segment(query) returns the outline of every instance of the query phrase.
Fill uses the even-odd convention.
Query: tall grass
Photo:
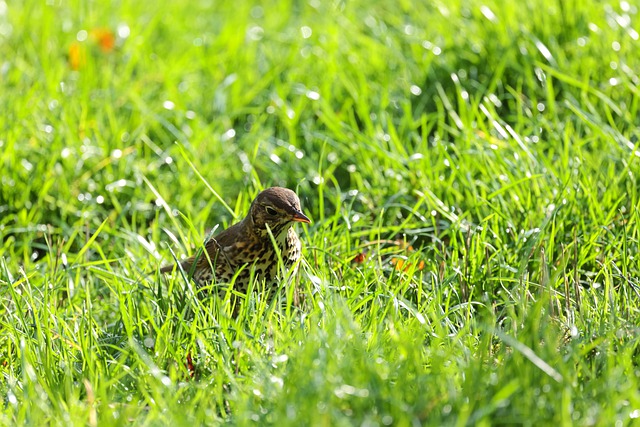
[[[211,2],[0,2],[0,364],[3,425],[196,425],[200,424],[387,425],[630,425],[640,416],[638,214],[638,9],[628,2],[530,0],[523,4],[496,2],[271,2],[262,4]],[[250,294],[195,299],[193,285],[180,277],[169,279],[157,275],[157,266],[195,252],[212,227],[224,228],[243,216],[257,191],[273,184],[296,189],[313,224],[298,229],[306,247],[296,282],[306,296],[301,306],[295,305],[293,288],[283,286],[277,298],[266,298],[258,283]],[[242,299],[239,316],[233,317],[232,301]]]

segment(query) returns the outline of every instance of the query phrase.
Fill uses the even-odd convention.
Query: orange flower
[[[85,65],[86,61],[86,52],[84,47],[78,42],[74,42],[69,46],[68,58],[71,69],[78,71],[81,67]]]
[[[408,262],[401,258],[393,258],[390,263],[394,266],[397,271],[403,271],[405,272],[409,270],[412,266],[412,264]],[[419,271],[423,270],[425,266],[425,262],[422,260],[420,260],[417,265],[416,269]]]
[[[114,34],[110,29],[104,28],[96,28],[91,31],[91,35],[96,41],[101,50],[105,53],[109,53],[113,51],[115,47],[116,38]]]

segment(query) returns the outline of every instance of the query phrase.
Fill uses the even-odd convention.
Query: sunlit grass
[[[631,425],[640,416],[638,214],[638,9],[630,3],[530,1],[525,4],[446,2],[329,2],[253,4],[214,2],[16,4],[0,2],[0,368],[1,425],[115,425],[283,424],[292,425]],[[243,216],[260,188],[279,184],[296,190],[313,224],[297,228],[305,245],[297,283],[305,296],[300,305],[291,287],[268,299],[259,289],[248,295],[196,298],[194,286],[180,277],[160,278],[156,268],[197,251],[212,227],[225,228]]]

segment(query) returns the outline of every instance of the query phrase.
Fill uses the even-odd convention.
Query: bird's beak
[[[307,223],[311,223],[310,219],[301,212],[300,211],[296,211],[292,216],[292,221],[299,222]]]

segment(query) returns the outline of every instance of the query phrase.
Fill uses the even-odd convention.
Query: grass
[[[638,115],[640,108],[637,6],[626,2],[528,0],[523,4],[497,2],[267,2],[197,2],[0,2],[0,357],[1,425],[189,425],[231,423],[237,425],[633,425],[640,416],[639,315]],[[229,315],[231,297],[195,299],[191,283],[156,275],[157,266],[196,251],[212,226],[226,227],[243,216],[257,191],[273,184],[296,189],[313,224],[298,228],[305,245],[298,282],[306,297],[302,307],[293,306],[293,288],[266,299],[257,282],[236,319]]]

